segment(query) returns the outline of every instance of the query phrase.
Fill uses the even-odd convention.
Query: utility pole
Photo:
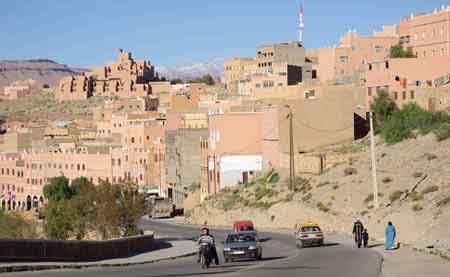
[[[289,168],[290,172],[289,186],[289,190],[293,190],[294,189],[295,179],[295,156],[294,145],[293,124],[293,115],[291,107],[288,105],[284,106],[289,109],[289,113],[288,113],[287,117],[289,120],[289,133],[290,143],[289,152],[290,164]]]
[[[377,176],[376,169],[376,160],[375,147],[374,134],[373,113],[372,111],[369,111],[370,131],[371,154],[372,172],[373,193],[374,195],[374,205],[375,209],[379,209],[378,192]]]

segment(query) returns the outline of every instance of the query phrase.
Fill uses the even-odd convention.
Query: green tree
[[[59,177],[55,177],[50,179],[50,183],[45,185],[43,191],[44,195],[48,200],[50,202],[70,199],[73,195],[73,191],[71,189],[69,185],[69,181],[65,176],[61,176]]]
[[[410,48],[409,48],[406,50],[399,44],[392,46],[390,50],[390,57],[393,58],[414,58],[416,57]]]
[[[144,212],[145,200],[142,194],[139,194],[137,188],[134,184],[121,184],[117,186],[120,191],[117,202],[119,206],[119,226],[124,236],[132,236],[141,234],[137,226],[137,225]]]
[[[373,111],[374,119],[374,128],[378,133],[382,127],[385,123],[398,109],[397,105],[395,103],[389,96],[387,92],[381,91],[375,98],[371,106],[371,110]]]
[[[49,239],[61,240],[65,240],[70,237],[73,230],[72,220],[73,218],[73,211],[69,201],[65,200],[59,201],[49,201],[45,208],[44,232]]]
[[[173,79],[169,82],[173,85],[178,84],[183,84],[184,82],[182,79],[178,78],[174,79]]]
[[[86,235],[89,230],[95,229],[96,215],[95,205],[96,201],[97,193],[95,185],[86,178],[85,177],[81,177],[73,180],[71,188],[74,194],[74,195],[70,201],[70,206],[72,214],[72,230],[75,237],[79,240],[83,239]]]

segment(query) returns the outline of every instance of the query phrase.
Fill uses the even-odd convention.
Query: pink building
[[[436,57],[401,59],[392,59],[370,62],[367,66],[366,76],[367,100],[368,105],[373,102],[373,98],[381,91],[388,92],[392,99],[400,106],[409,103],[416,103],[425,109],[432,110],[444,110],[450,107],[450,95],[448,90],[449,86],[450,72],[450,61],[447,62],[440,57]]]

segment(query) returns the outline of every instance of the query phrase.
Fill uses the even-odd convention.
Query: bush
[[[424,198],[423,194],[419,193],[415,191],[414,191],[412,192],[411,192],[409,196],[411,199],[411,200],[415,202],[423,200]]]
[[[312,195],[313,194],[309,193],[308,194],[302,197],[302,201],[305,202],[309,201],[312,197]]]
[[[389,96],[387,92],[381,91],[375,98],[373,104],[371,105],[371,109],[373,112],[374,121],[373,119],[374,127],[375,131],[378,132],[396,111],[398,111],[398,108],[393,100]]]
[[[363,202],[367,204],[368,203],[373,201],[374,199],[374,194],[372,193],[370,194],[365,198]]]
[[[356,168],[350,167],[349,167],[344,170],[344,174],[345,176],[356,175],[357,173],[357,172]]]
[[[242,198],[237,194],[230,194],[224,199],[222,204],[222,208],[224,211],[228,211],[233,209],[240,203]]]
[[[321,211],[326,213],[330,211],[330,208],[329,208],[324,204],[322,202],[318,202],[317,204],[317,208]]]
[[[318,188],[323,187],[330,184],[330,182],[328,181],[322,181],[324,182],[320,182],[316,187]]]
[[[421,172],[415,172],[415,174],[414,172],[412,176],[415,178],[421,178],[424,174]]]
[[[334,185],[333,188],[335,190],[337,190],[339,187],[339,185]]]
[[[412,210],[416,212],[423,210],[423,207],[419,204],[415,204],[412,206]]]
[[[399,142],[406,139],[414,137],[413,131],[418,130],[420,134],[424,135],[439,128],[442,124],[450,121],[450,117],[448,114],[441,112],[430,112],[424,110],[415,104],[409,104],[404,106],[401,110],[395,111],[387,120],[380,129],[380,133],[387,143],[392,144]]]
[[[382,180],[382,182],[386,184],[387,183],[389,183],[393,181],[394,180],[390,177],[384,177]]]
[[[435,192],[439,190],[439,187],[436,185],[433,185],[429,186],[425,188],[422,190],[422,194],[426,194]]]
[[[389,197],[390,201],[393,202],[399,200],[401,196],[402,196],[404,192],[402,191],[396,190],[398,191],[394,191]]]
[[[437,202],[436,206],[439,207],[444,207],[450,204],[450,196],[448,196],[443,199]]]
[[[438,141],[442,141],[447,139],[450,138],[450,123],[443,123],[439,125],[439,126],[434,132]]]
[[[414,58],[416,57],[410,48],[409,48],[405,50],[402,45],[398,44],[391,46],[390,53],[390,57],[393,58]]]
[[[265,197],[269,198],[273,196],[273,190],[264,186],[260,186],[256,188],[255,193],[255,197],[256,201],[258,201]]]
[[[430,153],[425,153],[424,155],[427,160],[430,161],[437,159],[437,155]]]
[[[30,239],[37,238],[36,225],[34,222],[29,222],[23,218],[20,214],[13,213],[7,214],[0,210],[0,239]]]

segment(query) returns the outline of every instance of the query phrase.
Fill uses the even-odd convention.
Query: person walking
[[[369,235],[367,229],[365,228],[362,235],[363,235],[363,242],[364,248],[367,248],[368,247]]]
[[[355,242],[358,248],[361,248],[362,244],[363,237],[363,233],[364,227],[360,219],[358,218],[354,224],[353,229],[353,234]]]
[[[395,245],[396,231],[395,226],[389,221],[387,226],[385,230],[385,249],[387,250],[391,250],[395,249]]]

